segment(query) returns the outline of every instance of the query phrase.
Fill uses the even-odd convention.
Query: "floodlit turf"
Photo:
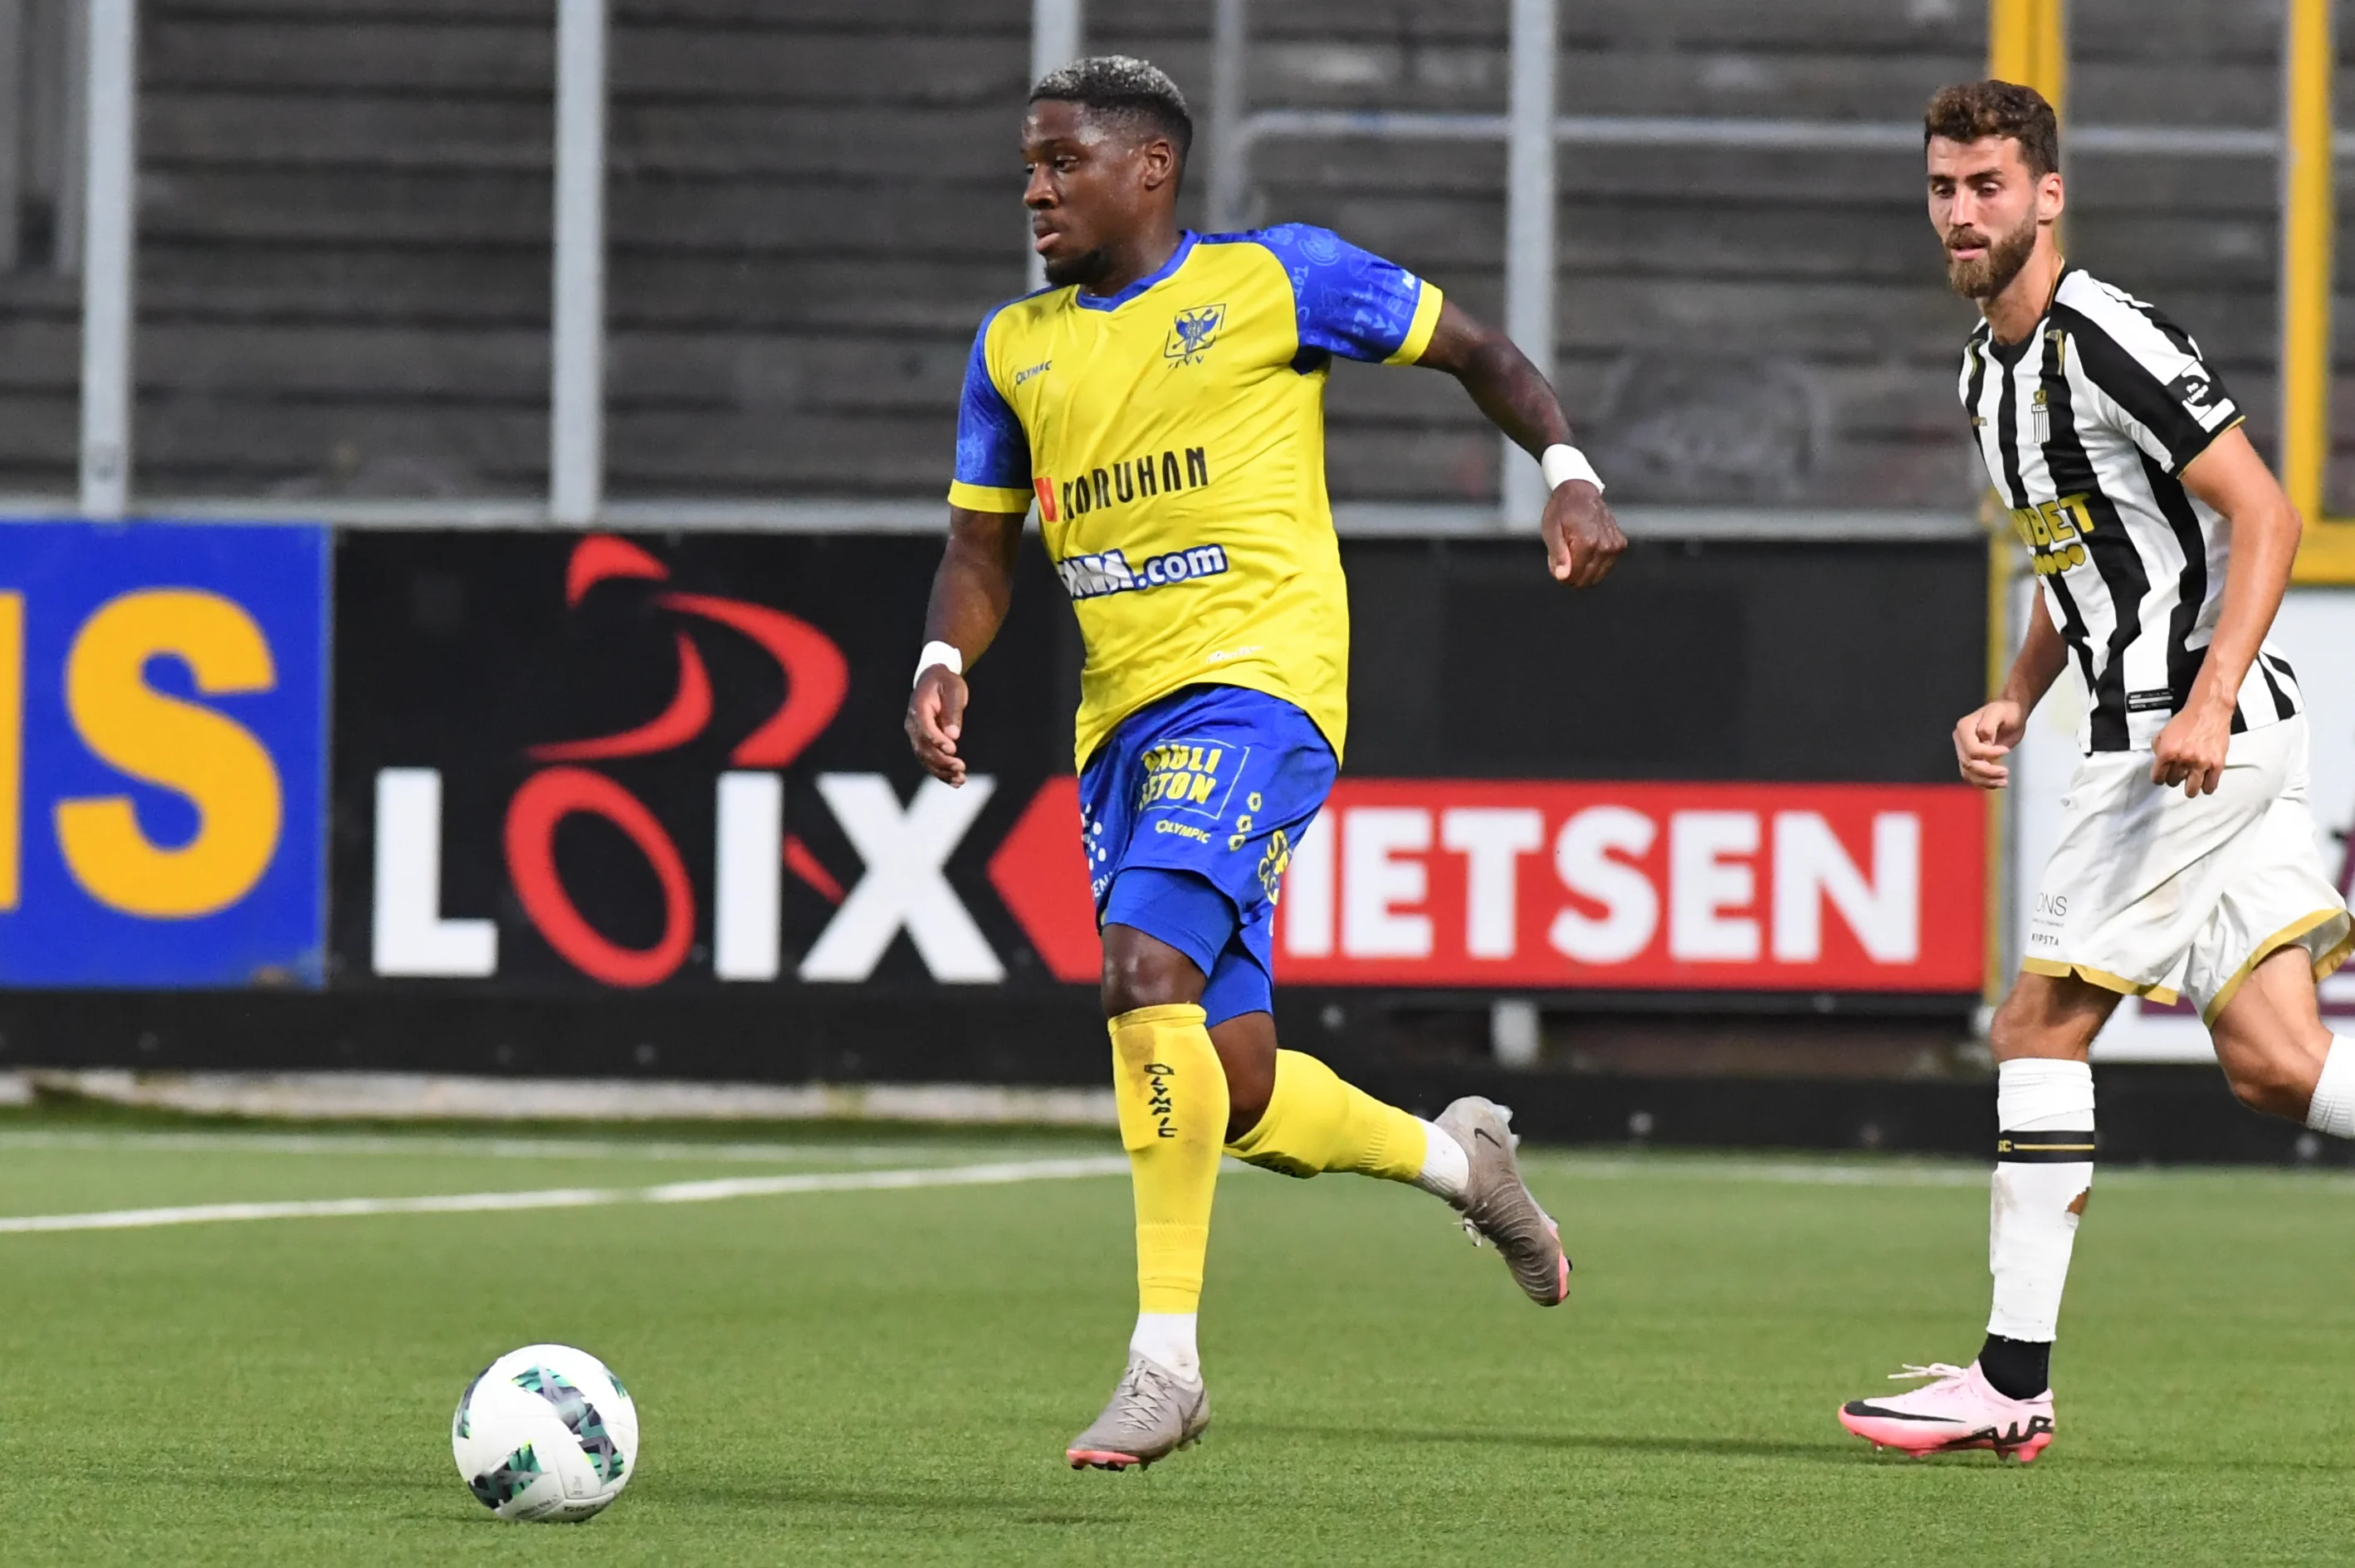
[[[1540,1312],[1420,1193],[1359,1180],[1234,1173],[1221,1184],[1205,1338],[1218,1419],[1205,1445],[1140,1476],[1069,1472],[1060,1448],[1109,1392],[1130,1312],[1127,1190],[1117,1178],[910,1192],[829,1192],[677,1206],[281,1221],[86,1233],[0,1235],[0,1561],[15,1563],[2327,1563],[2355,1556],[2355,1441],[2342,1410],[2355,1359],[2355,1188],[2329,1176],[2115,1173],[2102,1179],[2083,1232],[2060,1361],[2060,1438],[2035,1467],[1881,1458],[1838,1429],[1831,1412],[1904,1361],[1969,1357],[1985,1303],[1983,1181],[1964,1167],[1821,1166],[1770,1161],[1539,1156],[1530,1164],[1578,1258],[1572,1307]],[[871,1153],[839,1140],[778,1152],[613,1149],[494,1157],[461,1139],[412,1152],[243,1142],[219,1148],[11,1119],[0,1130],[0,1214],[244,1200],[498,1190],[1064,1156],[1102,1144],[938,1141]],[[448,1413],[464,1381],[496,1353],[538,1338],[581,1343],[626,1377],[645,1419],[643,1470],[612,1512],[580,1528],[499,1524],[464,1491],[447,1457]]]

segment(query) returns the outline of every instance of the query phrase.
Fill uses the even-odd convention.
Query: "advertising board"
[[[793,984],[1020,984],[1035,959],[988,887],[985,854],[1069,751],[1055,671],[1050,575],[1036,552],[1025,557],[1024,609],[975,673],[975,780],[962,792],[924,781],[900,735],[901,709],[937,541],[890,538],[373,534],[340,541],[335,940],[338,985],[436,983],[537,991]]]
[[[335,947],[336,984],[538,991],[837,987],[1016,989],[1092,983],[1100,970],[1068,750],[1077,640],[1044,555],[1026,545],[1013,615],[974,674],[968,785],[954,791],[920,773],[900,731],[907,681],[938,542],[903,538],[388,534],[347,537],[340,546]],[[1627,783],[1448,775],[1450,747],[1420,747],[1431,777],[1380,776],[1417,750],[1379,688],[1358,702],[1353,766],[1292,860],[1278,924],[1279,976],[1299,985],[1383,987],[1974,993],[1983,965],[1984,809],[1959,784],[1695,780]],[[1396,624],[1452,592],[1464,625],[1491,631],[1475,589],[1391,572],[1398,603],[1354,595],[1361,624]],[[1715,664],[1690,671],[1695,688],[1740,690],[1755,674]],[[1441,731],[1463,703],[1444,693],[1423,705]],[[1764,725],[1711,719],[1727,745]],[[1434,668],[1483,667],[1440,647]],[[1551,595],[1535,614],[1562,618],[1568,600]]]
[[[1969,992],[1981,981],[1985,810],[1964,786],[1721,784],[1578,784],[1448,780],[1345,779],[1292,854],[1278,910],[1275,952],[1279,979],[1305,985],[1542,989]],[[1098,965],[1083,864],[1075,849],[1076,802],[1068,786],[1042,797],[1000,853],[995,879],[1054,974],[1089,979]]]
[[[325,530],[309,527],[56,522],[0,524],[0,986],[136,987],[319,985],[323,975],[325,763],[328,560]]]

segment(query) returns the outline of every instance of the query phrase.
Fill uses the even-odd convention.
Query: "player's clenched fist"
[[[2153,743],[2152,783],[2166,788],[2180,784],[2188,798],[2216,792],[2227,762],[2231,740],[2232,707],[2196,703],[2175,715]]]
[[[1960,772],[1966,782],[1986,790],[2002,789],[2008,784],[2009,771],[2002,760],[2018,743],[2024,733],[2025,713],[2019,702],[1998,699],[1965,716],[1955,728],[1954,739]]]
[[[1610,571],[1629,542],[1594,485],[1573,481],[1556,486],[1549,499],[1542,522],[1550,573],[1558,581],[1581,588],[1599,582]]]
[[[942,665],[932,665],[918,677],[907,710],[904,726],[916,757],[932,774],[953,786],[961,786],[966,776],[966,763],[956,752],[967,696],[967,684],[963,677]]]

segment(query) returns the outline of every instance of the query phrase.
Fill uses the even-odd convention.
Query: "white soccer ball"
[[[638,1464],[639,1423],[634,1403],[619,1380],[593,1354],[560,1344],[534,1344],[496,1360],[465,1388],[453,1416],[451,1439],[458,1472],[476,1499],[506,1520],[562,1522],[583,1520],[600,1512],[620,1494]]]

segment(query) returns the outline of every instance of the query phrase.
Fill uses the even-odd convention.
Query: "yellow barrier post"
[[[2329,0],[2290,0],[2285,42],[2285,169],[2282,224],[2281,477],[2293,502],[2308,519],[2322,519],[2327,461],[2333,201],[2330,103]]]
[[[2012,651],[2009,612],[2019,556],[2006,510],[1992,489],[1982,493],[1981,520],[1987,532],[1986,679],[1989,700],[1998,694],[2008,673]],[[1986,799],[1986,858],[1984,923],[1983,1000],[1990,1008],[2000,1002],[2006,980],[2004,942],[2010,795],[2008,791],[1989,793]]]
[[[2289,0],[2284,47],[2285,114],[2284,206],[2282,214],[2280,464],[2284,487],[2308,524],[2296,565],[2296,581],[2355,583],[2355,523],[2328,517],[2334,208],[2331,91],[2334,69],[2330,0]]]
[[[2053,106],[2057,115],[2063,113],[2067,70],[2065,0],[1989,0],[1988,75],[1994,78],[2035,88]]]

